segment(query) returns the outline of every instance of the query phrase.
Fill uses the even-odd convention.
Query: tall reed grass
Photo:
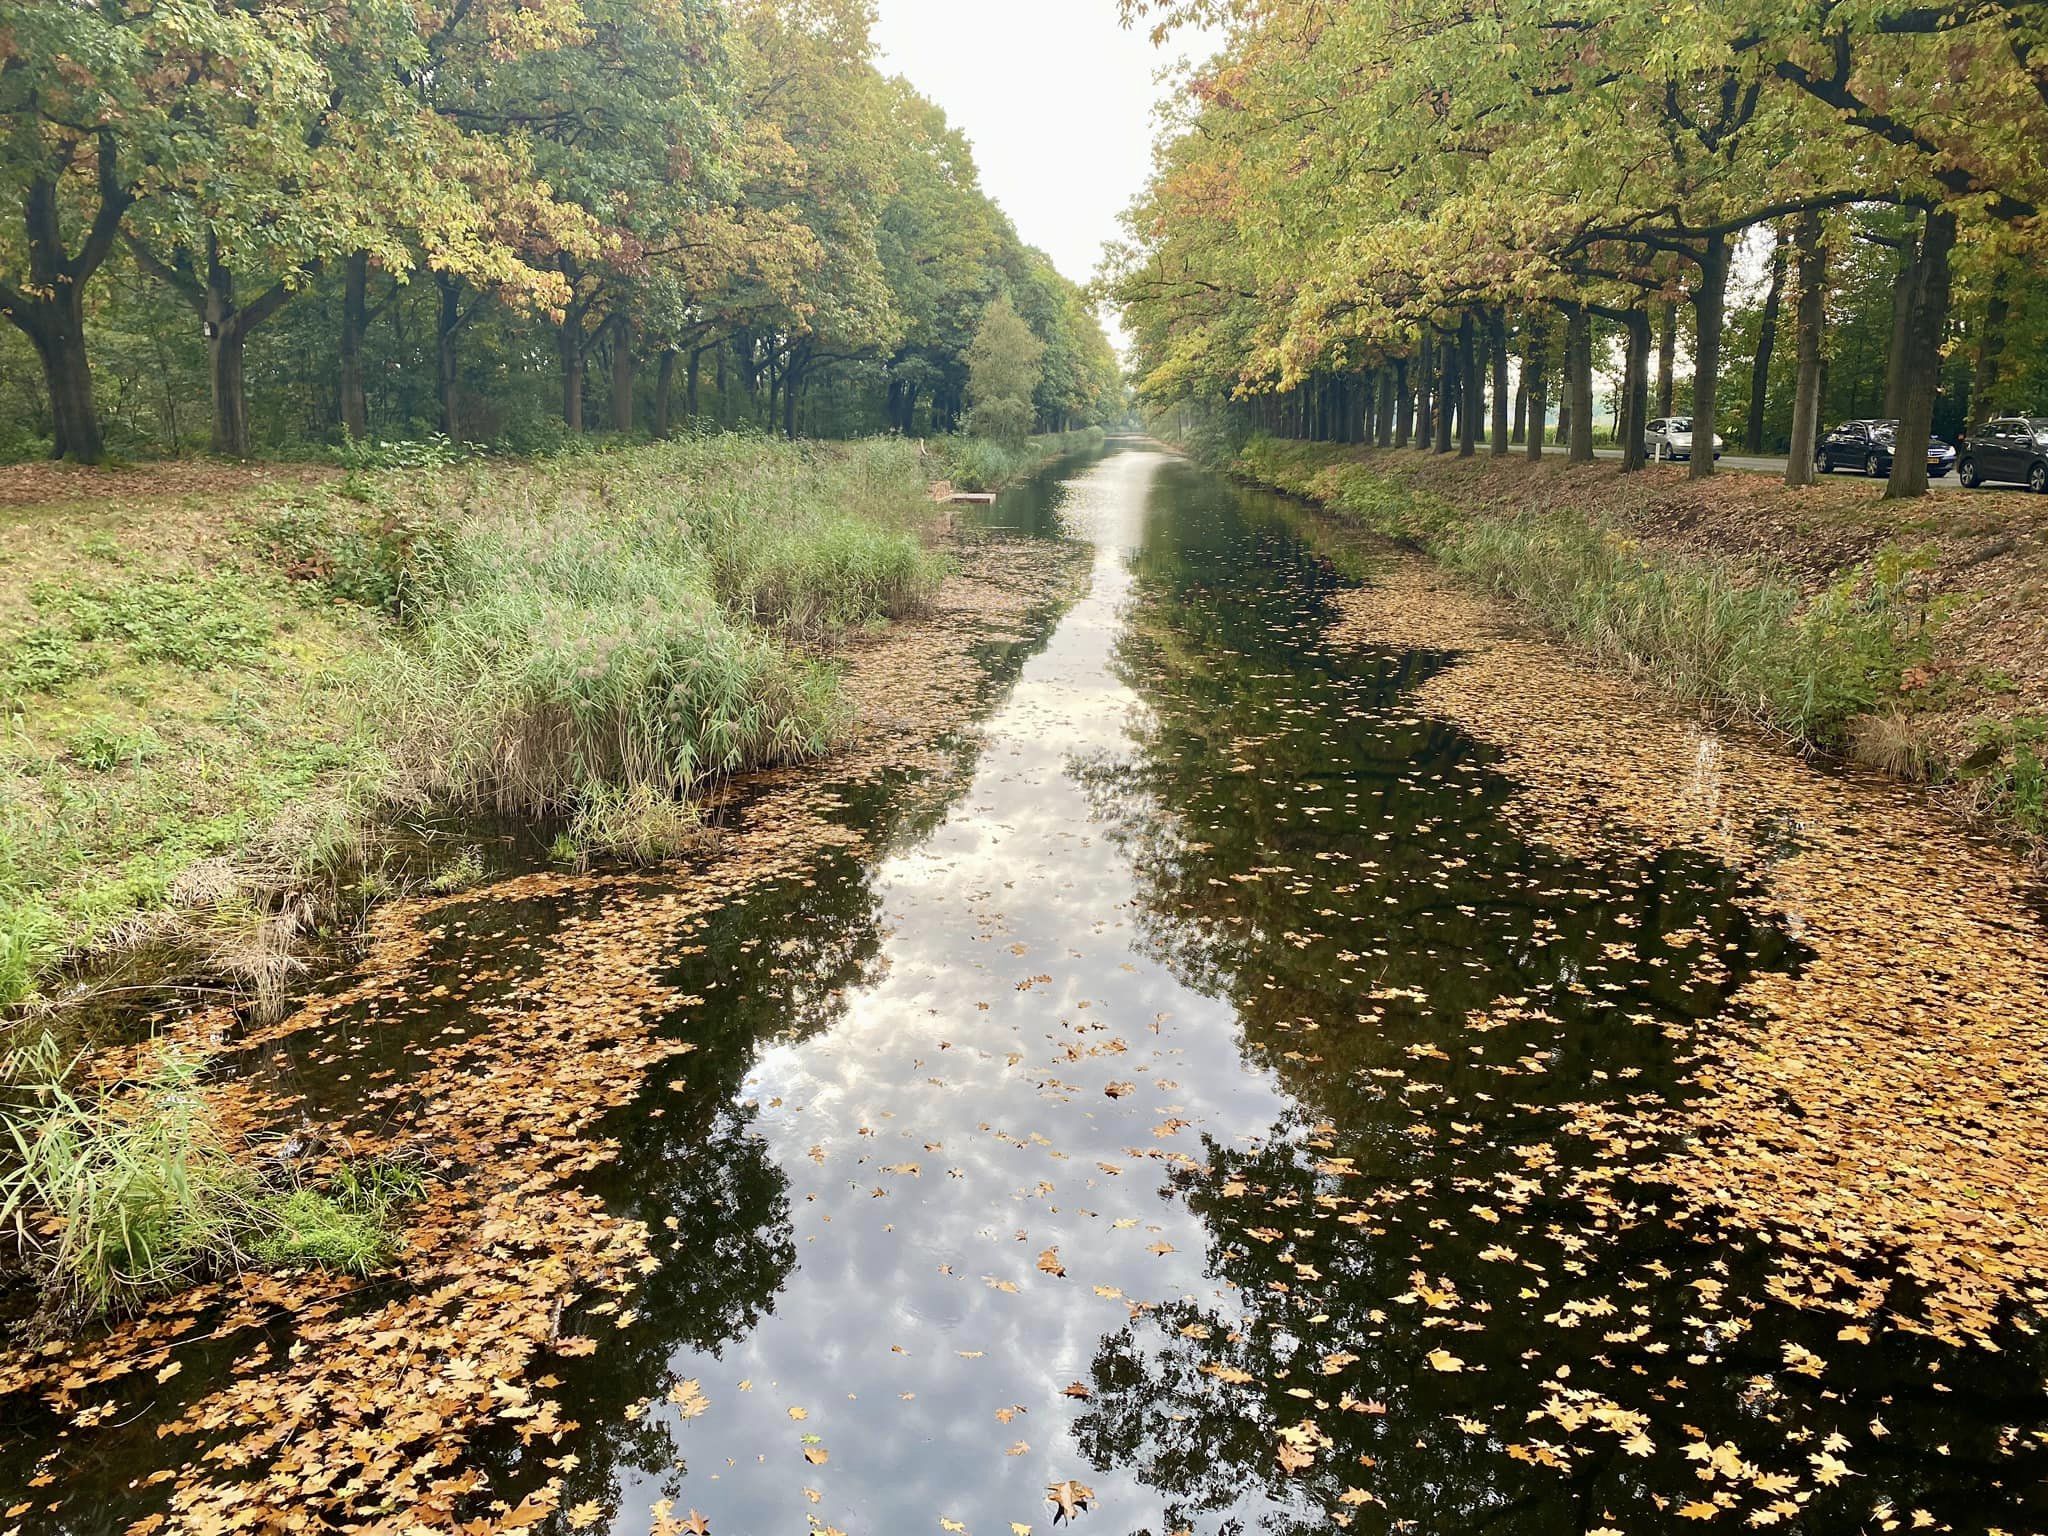
[[[1398,482],[1319,446],[1257,438],[1246,444],[1233,466],[1243,476],[1312,499],[1388,537],[1424,550],[1477,584],[1513,598],[1574,643],[1652,679],[1681,697],[1807,745],[1835,751],[1847,745],[1858,719],[1897,695],[1903,672],[1927,653],[1933,616],[1912,596],[1920,556],[1892,547],[1813,598],[1784,578],[1735,563],[1648,550],[1589,516],[1574,513],[1462,508]]]

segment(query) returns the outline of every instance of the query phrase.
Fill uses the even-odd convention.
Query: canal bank
[[[277,1068],[276,1104],[327,1118],[329,1136],[408,1135],[438,1143],[443,1179],[402,1272],[309,1302],[258,1289],[201,1298],[120,1338],[9,1362],[8,1469],[50,1480],[16,1517],[28,1529],[366,1524],[509,1530],[1042,1530],[1071,1516],[1119,1530],[1668,1529],[1687,1517],[1860,1532],[1876,1508],[1936,1527],[2033,1529],[2045,1467],[2032,1198],[2011,1150],[2040,1144],[2038,1055],[2024,1038],[1926,1037],[1950,1010],[2037,1020],[2044,941],[2016,872],[1992,851],[1945,883],[1902,858],[1934,823],[1902,792],[1781,761],[1769,780],[1733,746],[1460,600],[1390,547],[1163,454],[1137,451],[1062,470],[996,504],[990,527],[1085,548],[1086,592],[1006,617],[996,587],[956,593],[932,661],[872,685],[899,745],[853,766],[757,779],[717,856],[653,875],[534,878],[395,914],[359,978],[242,1047]],[[1831,1151],[1846,1166],[1831,1204],[1763,1199],[1776,1167],[1806,1190]]]

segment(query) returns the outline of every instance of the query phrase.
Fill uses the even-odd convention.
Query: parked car
[[[2048,417],[2010,417],[1992,420],[1965,438],[1958,476],[1965,487],[1997,481],[2023,484],[2036,493],[2048,493]]]
[[[1644,453],[1653,460],[1686,460],[1692,457],[1694,442],[1693,421],[1689,416],[1652,420],[1645,429]],[[1712,434],[1713,457],[1718,461],[1726,447],[1723,438],[1718,434]]]
[[[1815,468],[1821,474],[1840,469],[1855,469],[1873,477],[1890,475],[1893,462],[1893,450],[1899,423],[1895,420],[1867,419],[1845,422],[1825,435],[1816,445]],[[1953,445],[1931,436],[1928,445],[1928,470],[1930,477],[1943,478],[1956,464],[1959,454]]]

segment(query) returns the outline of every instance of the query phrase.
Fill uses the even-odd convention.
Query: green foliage
[[[396,1258],[395,1218],[398,1208],[425,1195],[425,1181],[415,1170],[399,1164],[373,1161],[342,1165],[325,1188],[300,1187],[264,1194],[257,1203],[256,1222],[260,1232],[249,1244],[250,1257],[264,1266],[279,1268],[322,1267],[363,1276],[383,1267]]]
[[[407,505],[375,504],[386,499],[372,494],[368,505],[346,498],[330,497],[288,501],[259,513],[251,520],[251,533],[266,557],[295,579],[317,581],[331,596],[375,608],[405,620],[432,601],[444,580],[454,541],[453,527],[436,512]]]
[[[1016,448],[986,437],[963,435],[942,440],[937,446],[946,479],[958,490],[973,492],[998,491],[1059,458],[1100,448],[1105,436],[1098,427],[1073,432],[1036,437]]]
[[[1035,415],[1033,398],[1040,381],[1045,345],[1018,314],[1007,293],[990,303],[966,355],[969,378],[970,429],[974,435],[1017,449],[1023,448]]]
[[[2030,713],[2003,720],[1985,720],[1977,726],[1977,748],[1961,767],[1960,774],[1980,809],[2036,838],[2048,836],[2048,719]]]
[[[290,1265],[317,1263],[362,1274],[389,1261],[396,1209],[424,1192],[424,1181],[411,1169],[388,1163],[343,1164],[324,1187],[268,1183],[256,1168],[255,1149],[228,1134],[207,1097],[199,1059],[175,1050],[162,1051],[145,1077],[129,1085],[74,1087],[74,1065],[50,1032],[25,1027],[0,1060],[0,1222],[55,1307],[77,1317],[125,1309],[152,1295],[249,1264]]]
[[[1904,669],[1925,655],[1931,618],[1913,596],[1914,578],[1925,565],[1925,555],[1892,548],[1808,602],[1791,581],[1758,578],[1731,562],[1654,553],[1590,518],[1570,512],[1517,514],[1459,509],[1313,445],[1253,439],[1237,463],[1247,477],[1316,499],[1375,531],[1423,549],[1477,583],[1516,599],[1577,644],[1650,677],[1678,695],[1816,747],[1841,748],[1855,719],[1897,696]]]
[[[162,743],[154,732],[145,727],[135,731],[123,731],[103,721],[91,721],[72,734],[68,747],[69,755],[82,766],[96,772],[104,773],[126,765],[137,764],[161,751]]]
[[[609,858],[640,865],[651,865],[704,847],[710,839],[700,811],[692,802],[665,795],[651,786],[642,784],[621,789],[601,785],[585,795],[556,855],[558,861],[582,865],[594,858]]]
[[[244,579],[230,572],[207,576],[148,577],[111,585],[45,585],[32,594],[39,608],[56,619],[69,640],[89,645],[100,642],[139,662],[166,661],[197,671],[248,664],[261,654],[273,634],[273,623],[264,603]]]

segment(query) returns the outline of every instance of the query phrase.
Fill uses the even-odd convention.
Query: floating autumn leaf
[[[1085,1400],[1092,1396],[1091,1390],[1083,1383],[1076,1381],[1062,1389],[1062,1395],[1071,1398]]]
[[[1070,1478],[1048,1485],[1047,1498],[1055,1507],[1054,1524],[1059,1524],[1062,1520],[1071,1521],[1088,1508],[1094,1494],[1090,1487]]]
[[[603,1513],[598,1501],[590,1500],[577,1504],[566,1511],[564,1517],[571,1530],[584,1530],[597,1523]]]
[[[1113,1099],[1118,1099],[1135,1091],[1137,1085],[1133,1082],[1121,1081],[1113,1081],[1105,1086],[1105,1094]]]
[[[1442,1347],[1430,1352],[1427,1357],[1429,1365],[1436,1371],[1448,1373],[1461,1372],[1465,1367],[1465,1363],[1458,1357]]]
[[[1040,1271],[1055,1277],[1064,1277],[1067,1272],[1058,1255],[1058,1248],[1054,1246],[1046,1249],[1037,1257],[1036,1266]]]
[[[678,1409],[679,1416],[687,1420],[701,1416],[710,1406],[708,1399],[702,1392],[699,1381],[693,1378],[681,1381],[671,1388],[667,1395],[667,1401]]]
[[[681,1529],[693,1536],[710,1536],[711,1528],[707,1519],[693,1507],[681,1523]]]

